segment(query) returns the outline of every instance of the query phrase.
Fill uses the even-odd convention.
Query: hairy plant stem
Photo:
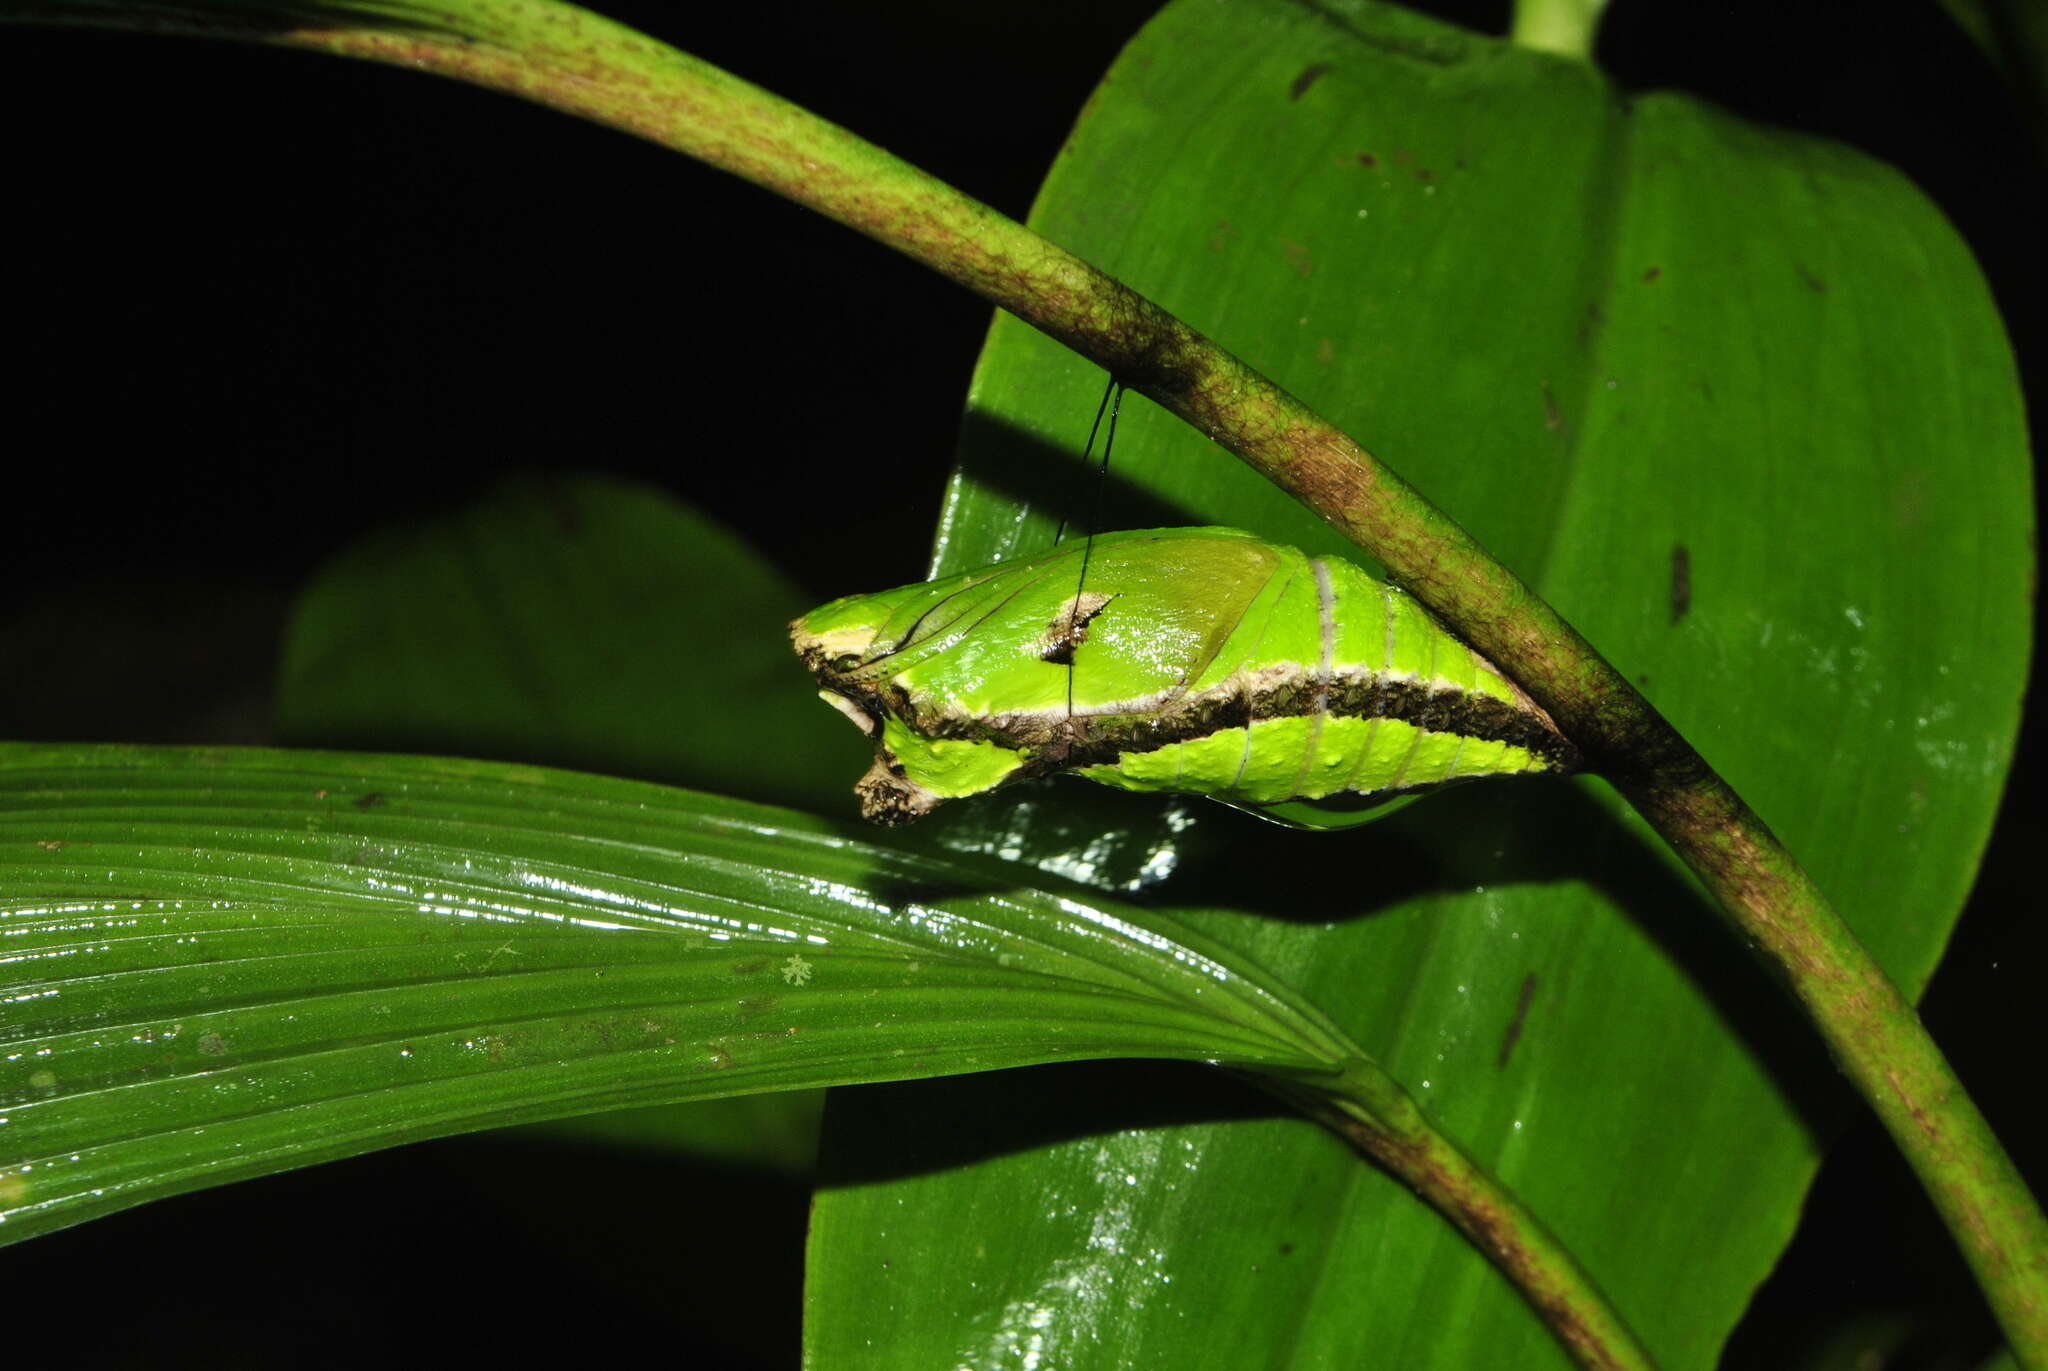
[[[1772,832],[1628,682],[1546,604],[1445,515],[1329,422],[1182,322],[1055,245],[855,136],[726,73],[591,13],[549,0],[216,0],[3,2],[0,17],[241,37],[392,63],[517,95],[642,137],[720,167],[862,232],[949,277],[1090,358],[1293,493],[1366,550],[1430,608],[1519,682],[1692,868],[1808,1011],[1845,1073],[1874,1108],[1916,1171],[1966,1256],[2021,1363],[2048,1371],[2048,1220],[1907,1001]]]

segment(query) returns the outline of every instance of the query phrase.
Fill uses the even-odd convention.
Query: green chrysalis
[[[1082,543],[934,581],[833,601],[792,623],[793,645],[827,700],[875,740],[877,760],[855,788],[868,819],[905,823],[941,804],[1026,777],[1071,773],[1126,790],[1198,793],[1299,826],[1344,827],[1384,813],[1388,801],[1477,776],[1572,771],[1578,757],[1542,709],[1405,594],[1339,559],[1314,557],[1227,527],[1125,531],[1097,536],[1081,587]]]

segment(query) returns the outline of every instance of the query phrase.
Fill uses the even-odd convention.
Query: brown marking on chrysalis
[[[1122,755],[1147,752],[1269,720],[1323,713],[1331,717],[1386,717],[1430,730],[1507,743],[1537,755],[1556,773],[1579,770],[1580,755],[1533,702],[1518,704],[1490,695],[1412,678],[1372,673],[1339,673],[1326,681],[1299,663],[1280,663],[1238,676],[1198,694],[1185,695],[1132,714],[1039,712],[977,717],[962,715],[915,715],[906,702],[893,712],[928,739],[986,741],[1037,751],[1016,773],[1017,778],[1115,762]]]
[[[1071,666],[1075,649],[1087,641],[1088,624],[1116,597],[1109,594],[1091,591],[1079,593],[1053,617],[1043,636],[1036,655],[1045,662]]]
[[[886,826],[901,826],[921,818],[942,802],[941,798],[909,779],[900,763],[882,751],[868,770],[855,784],[854,791],[865,819]]]

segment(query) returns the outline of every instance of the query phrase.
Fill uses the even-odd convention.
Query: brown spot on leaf
[[[1537,983],[1536,975],[1532,972],[1527,974],[1521,984],[1515,1009],[1503,1037],[1497,1059],[1497,1067],[1506,1067],[1523,1031],[1527,1016],[1533,1000]]]
[[[1646,283],[1657,280],[1661,275],[1661,267],[1656,266],[1652,266],[1643,273],[1641,280]]]
[[[356,808],[366,810],[377,808],[387,804],[387,798],[380,792],[370,792],[356,798],[352,803]]]
[[[1291,83],[1289,89],[1289,99],[1297,101],[1325,75],[1333,69],[1333,64],[1325,62],[1313,64],[1303,69]]]

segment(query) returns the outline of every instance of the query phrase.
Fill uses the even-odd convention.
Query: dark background
[[[663,485],[735,525],[823,599],[855,558],[918,576],[987,307],[921,268],[723,175],[621,136],[454,84],[311,56],[180,41],[0,28],[0,102],[7,138],[4,526],[0,736],[260,743],[283,616],[295,590],[323,560],[374,526],[465,504],[508,470],[578,468],[629,474]],[[423,1361],[417,1318],[464,1358],[527,1360],[572,1346],[585,1358],[648,1341],[685,1364],[793,1366],[805,1196],[798,1185],[765,1177],[678,1178],[674,1210],[649,1211],[653,1160],[453,1140],[161,1203],[0,1253],[7,1305],[70,1349],[16,1365],[352,1365],[398,1348]],[[1978,254],[2008,319],[2037,416],[2048,362],[2038,215],[2044,163],[1990,72],[1931,0],[1848,6],[1617,0],[1598,57],[1624,86],[1686,88],[1753,118],[1838,137],[1906,170],[1946,211]],[[822,113],[1018,217],[1099,72],[1155,6],[1148,0],[996,8],[925,0],[709,7],[637,2],[600,8]],[[1861,1313],[1905,1312],[1918,1332],[1895,1366],[1954,1366],[1992,1336],[1950,1245],[1874,1124],[1840,1144],[1817,1185],[1803,1231],[1728,1355],[1730,1367],[1810,1364],[1811,1339]],[[2045,937],[2029,861],[2045,830],[2038,731],[2030,728],[1981,885],[1925,1006],[1929,1022],[2036,1181],[2048,1174],[2036,1014]],[[1428,3],[1420,7],[1488,31],[1504,29],[1506,4]],[[131,1315],[104,1317],[116,1289]]]

